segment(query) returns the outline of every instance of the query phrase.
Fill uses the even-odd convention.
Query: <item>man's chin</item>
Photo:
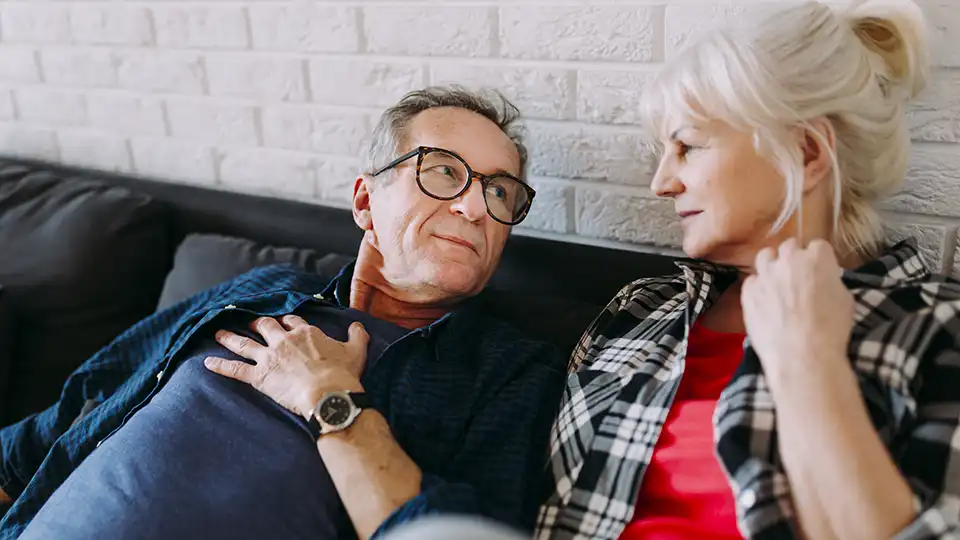
[[[485,284],[485,277],[480,275],[475,266],[447,262],[442,264],[436,264],[430,273],[430,284],[437,289],[445,292],[453,296],[472,296],[480,292]]]

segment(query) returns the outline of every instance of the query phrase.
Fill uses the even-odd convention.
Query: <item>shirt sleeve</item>
[[[60,399],[48,408],[0,430],[0,487],[10,498],[15,499],[21,494],[60,436],[70,428],[88,400],[104,402],[129,380],[132,374],[144,364],[161,358],[174,330],[184,315],[205,304],[209,299],[226,292],[234,282],[229,281],[194,296],[142,320],[128,329],[86,361],[69,376],[62,389]]]
[[[960,306],[944,306],[937,307],[931,317],[938,320],[920,321],[913,317],[896,327],[901,336],[912,335],[927,342],[926,348],[903,347],[903,355],[909,350],[926,350],[918,359],[919,367],[914,380],[914,395],[916,399],[916,414],[899,430],[899,445],[895,440],[891,451],[901,472],[912,487],[917,517],[893,538],[900,540],[941,539],[960,537],[960,432],[960,351],[957,347],[957,338],[960,334]],[[948,322],[943,320],[948,307],[955,311]],[[924,325],[931,329],[929,334],[921,331]]]
[[[443,478],[424,473],[420,494],[397,509],[383,522],[372,538],[378,538],[397,525],[427,514],[482,515],[526,532],[532,532],[537,510],[546,493],[547,440],[566,379],[562,360],[551,350],[528,364],[521,374],[496,392],[476,416],[465,436],[461,450],[449,469],[452,473]]]

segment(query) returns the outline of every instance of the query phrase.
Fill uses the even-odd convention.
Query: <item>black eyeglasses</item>
[[[460,197],[467,192],[474,177],[481,182],[487,213],[495,220],[506,225],[517,225],[528,215],[536,191],[519,179],[506,173],[498,173],[491,175],[483,175],[472,170],[463,158],[451,151],[434,147],[420,146],[410,152],[399,157],[389,164],[373,173],[374,177],[417,155],[416,180],[422,192],[437,200],[452,200]]]

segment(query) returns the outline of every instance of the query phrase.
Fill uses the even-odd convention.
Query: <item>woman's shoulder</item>
[[[637,301],[648,303],[650,299],[657,298],[665,302],[686,291],[687,281],[681,273],[661,276],[640,278],[623,286],[610,303],[609,308],[617,308],[622,309]]]

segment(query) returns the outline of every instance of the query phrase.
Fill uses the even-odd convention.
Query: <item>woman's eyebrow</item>
[[[680,132],[689,129],[693,129],[693,126],[688,125],[684,125],[674,130],[669,136],[669,140],[673,142],[677,142]]]

